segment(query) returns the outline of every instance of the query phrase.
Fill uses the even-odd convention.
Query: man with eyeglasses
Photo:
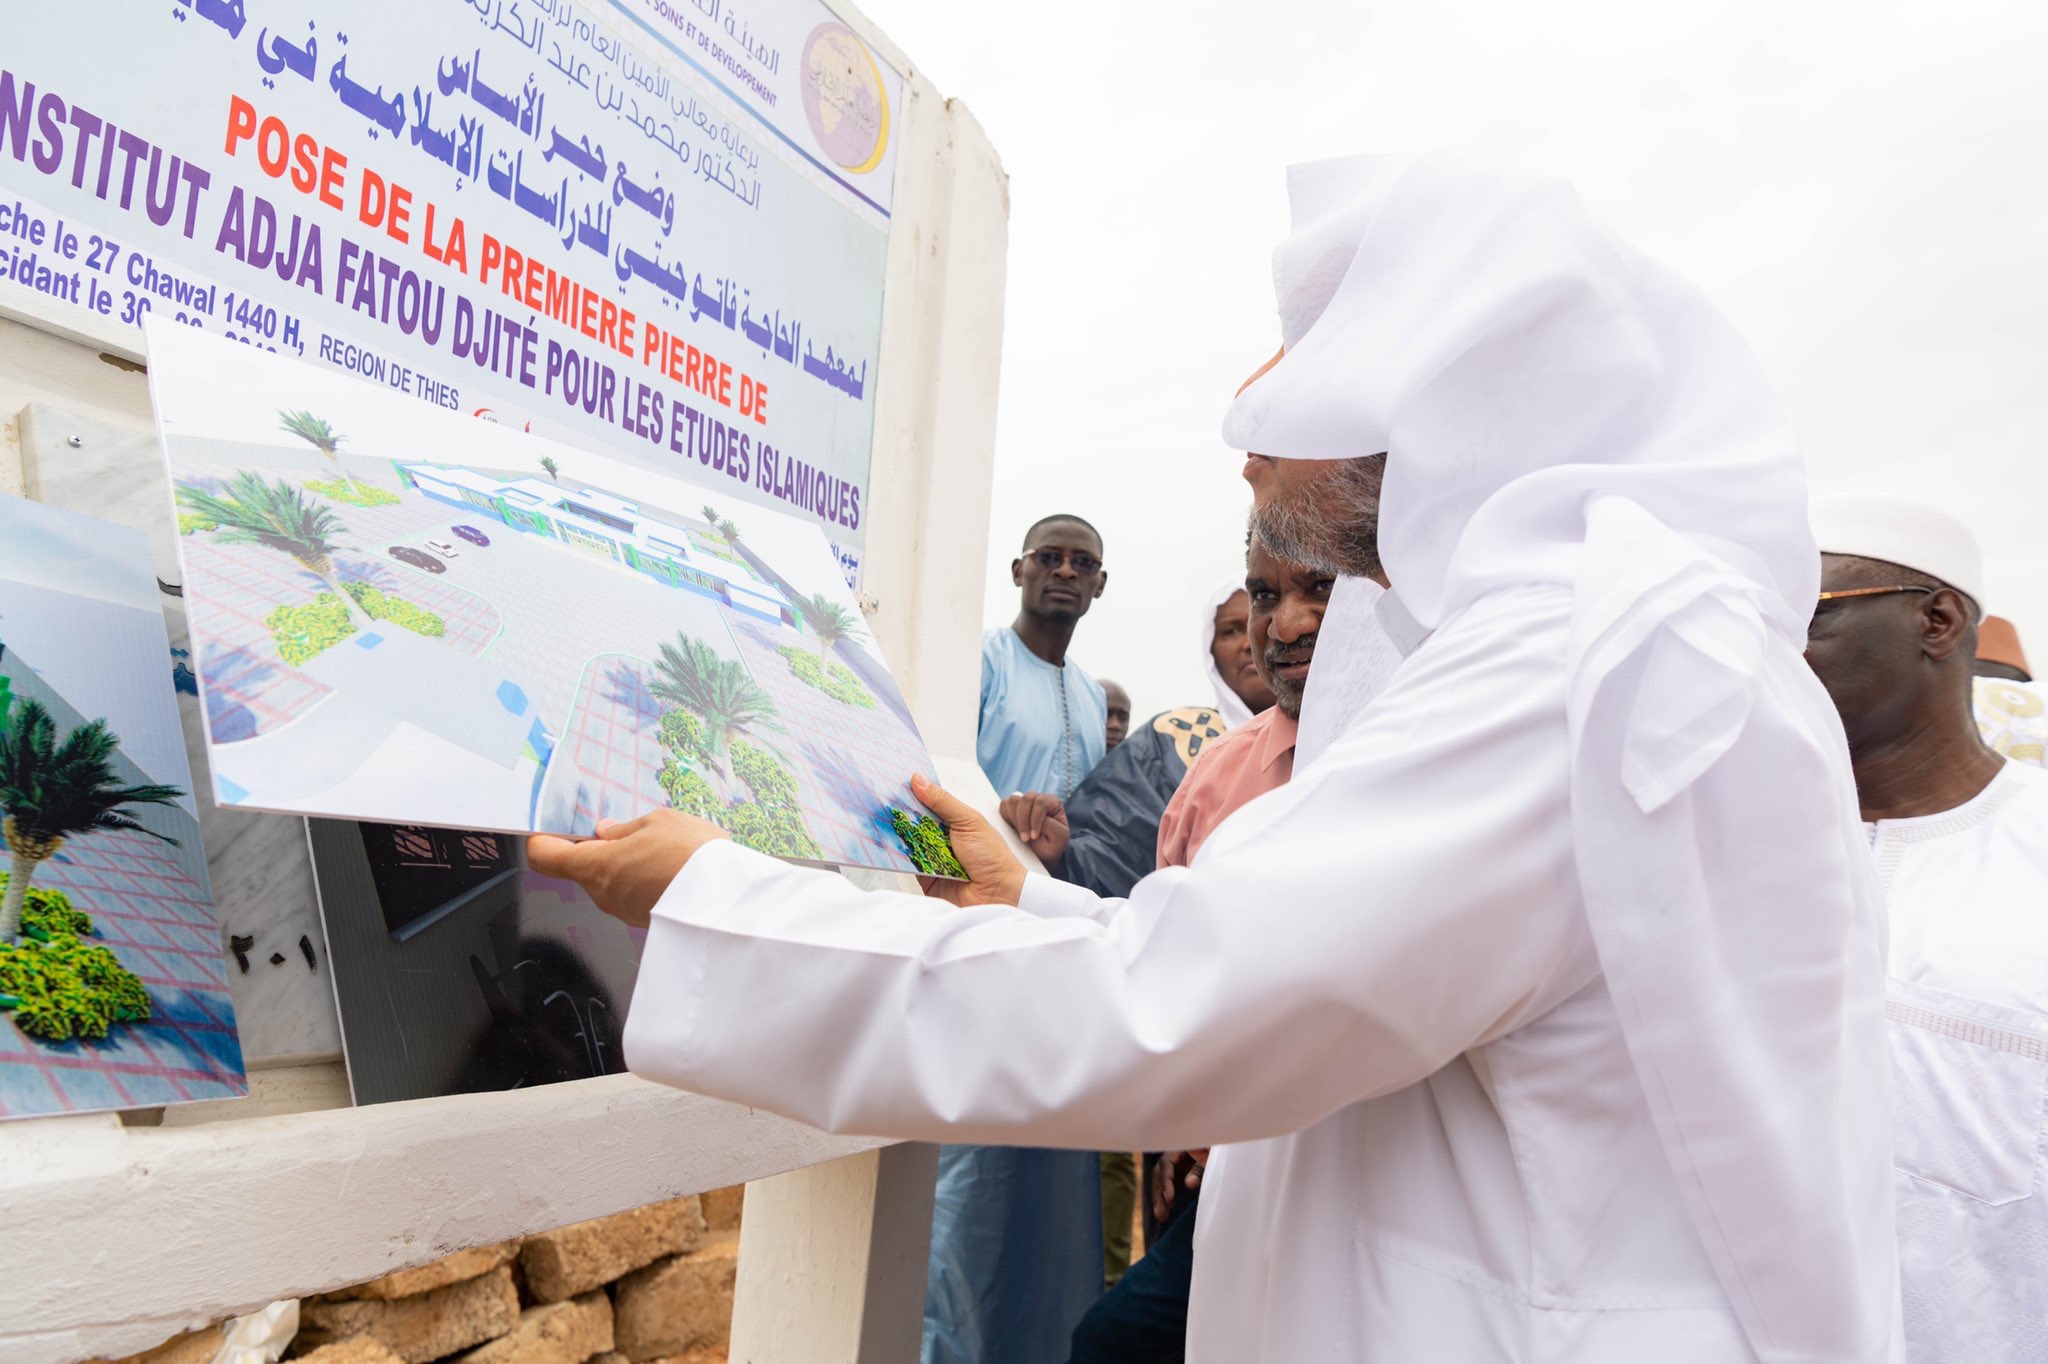
[[[1037,1364],[1062,1356],[1074,1326],[1102,1291],[1103,1237],[1100,1160],[1095,1153],[948,1143],[940,1151],[923,1339],[922,1364]],[[1013,623],[984,633],[977,752],[979,764],[999,795],[1044,790],[1068,798],[1106,753],[1107,702],[1103,688],[1067,655],[1078,625],[1106,586],[1102,539],[1093,525],[1073,514],[1054,514],[1032,524],[1011,567],[1021,606]]]
[[[1096,529],[1078,516],[1059,514],[1039,520],[1026,533],[1021,555],[1011,563],[1012,578],[1020,590],[1020,609],[1013,623],[984,633],[977,759],[999,796],[1022,791],[1047,791],[1069,797],[1106,750],[1107,702],[1100,684],[1066,657],[1078,624],[1106,587],[1102,542]]]
[[[2048,1192],[2041,1191],[2044,1092],[2048,1092],[2048,772],[2006,759],[1984,744],[1973,711],[1973,672],[1983,588],[1979,549],[1967,527],[1941,510],[1903,499],[1862,495],[1818,503],[1814,515],[1824,574],[1806,657],[1839,708],[1889,918],[1888,1014],[1893,1060],[1893,1148],[1907,1352],[1912,1364],[1983,1364],[2048,1358]]]

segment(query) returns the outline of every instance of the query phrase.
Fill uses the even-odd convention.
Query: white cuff
[[[1017,907],[1039,918],[1079,917],[1106,922],[1123,901],[1103,898],[1084,888],[1047,875],[1029,874],[1025,878]]]
[[[732,839],[719,839],[701,846],[653,906],[652,916],[692,926],[723,927],[748,914],[743,896],[733,895],[726,889],[786,868],[788,864],[746,848]],[[709,893],[717,886],[719,893]]]

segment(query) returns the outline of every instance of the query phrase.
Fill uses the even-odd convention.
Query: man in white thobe
[[[2048,1191],[2043,1191],[2043,1095],[2048,1092],[2048,771],[2000,755],[1984,744],[1972,711],[1972,673],[1983,581],[1978,546],[1963,522],[1923,503],[1861,494],[1827,501],[1814,508],[1824,591],[1810,630],[1808,658],[1840,708],[1889,917],[1889,1001],[1895,1100],[1893,1134],[1907,1355],[1914,1364],[2018,1364],[2048,1360]]]
[[[1405,656],[1386,685],[1292,781],[1227,818],[1189,866],[1148,875],[1120,902],[1021,871],[974,812],[924,785],[971,875],[952,909],[761,858],[673,812],[607,828],[591,843],[535,839],[532,860],[651,929],[625,1047],[638,1073],[844,1131],[926,1140],[1015,1141],[1104,1149],[1215,1147],[1198,1228],[1189,1360],[1628,1364],[1891,1360],[1897,1351],[1879,911],[1837,717],[1800,655],[1818,577],[1800,462],[1752,354],[1697,292],[1607,233],[1558,182],[1440,160],[1368,158],[1299,167],[1289,177],[1295,228],[1274,259],[1284,351],[1237,398],[1224,432],[1250,459],[1260,535],[1284,556],[1356,574],[1376,546],[1391,587],[1375,609]]]

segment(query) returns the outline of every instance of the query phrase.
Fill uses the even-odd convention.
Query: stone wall
[[[731,1188],[659,1203],[505,1243],[466,1250],[432,1263],[310,1298],[301,1303],[299,1332],[286,1357],[312,1364],[587,1364],[726,1364],[743,1189]],[[117,1364],[209,1364],[221,1338],[221,1326],[181,1336]]]

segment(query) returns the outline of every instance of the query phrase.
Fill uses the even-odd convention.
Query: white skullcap
[[[1935,578],[1970,597],[1980,608],[1983,600],[1983,575],[1980,548],[1968,526],[1955,516],[1921,501],[1878,494],[1861,493],[1814,499],[1812,521],[1820,552],[1851,555],[1895,564]]]

